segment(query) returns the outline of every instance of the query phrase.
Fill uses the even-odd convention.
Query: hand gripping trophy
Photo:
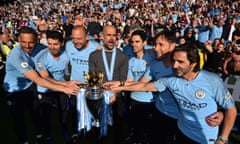
[[[85,71],[83,75],[85,80],[85,84],[81,84],[80,87],[80,91],[78,96],[77,97],[77,103],[78,119],[79,117],[78,124],[78,130],[85,129],[88,131],[92,128],[90,127],[93,126],[100,128],[100,137],[102,136],[106,136],[108,132],[108,125],[113,125],[112,111],[112,107],[109,103],[109,101],[112,95],[110,88],[106,87],[102,87],[102,85],[104,74],[102,71],[94,71],[96,72],[91,72],[85,73]]]

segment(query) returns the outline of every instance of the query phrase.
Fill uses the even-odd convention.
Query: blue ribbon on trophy
[[[112,95],[108,88],[106,87],[102,87],[102,83],[104,75],[105,74],[101,71],[97,71],[99,70],[92,72],[84,73],[84,78],[87,84],[86,85],[87,88],[85,89],[84,99],[82,101],[86,102],[86,106],[87,106],[92,115],[92,126],[99,127],[100,127],[100,135],[99,139],[102,136],[106,136],[107,134],[107,130],[108,124],[111,124],[112,126],[112,109],[110,104],[109,106],[109,100]]]
[[[112,106],[113,105],[109,104],[109,101],[113,94],[111,91],[106,90],[106,91],[103,92],[103,97],[104,95],[102,107],[101,118],[101,122],[100,137],[105,136],[107,136],[108,130],[108,125],[111,125],[112,127],[113,123],[112,110]]]
[[[80,89],[76,99],[77,99],[77,109],[78,125],[77,123],[78,128],[78,132],[81,133],[81,130],[86,130],[87,132],[91,130],[92,124],[92,115],[89,110],[86,103],[86,99],[85,97],[87,89],[86,88],[83,83],[83,85],[80,86]]]

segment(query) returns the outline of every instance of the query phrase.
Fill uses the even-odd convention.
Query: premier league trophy
[[[93,118],[93,126],[98,127],[100,127],[100,120],[102,104],[103,92],[102,83],[104,75],[102,71],[96,71],[94,72],[84,73],[84,78],[86,82],[87,86],[86,98],[87,106],[89,110],[92,114]]]

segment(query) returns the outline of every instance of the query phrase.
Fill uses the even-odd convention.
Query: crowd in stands
[[[7,45],[10,50],[17,41],[17,36],[16,38],[19,29],[23,26],[28,26],[36,30],[39,35],[39,42],[46,45],[46,30],[58,30],[63,32],[66,41],[70,39],[71,29],[76,25],[82,25],[87,29],[90,36],[90,39],[101,43],[101,39],[102,27],[107,24],[114,25],[117,29],[117,47],[123,49],[125,52],[125,46],[129,44],[128,39],[130,33],[130,29],[144,29],[147,35],[149,48],[153,48],[153,38],[156,33],[163,28],[166,28],[176,33],[179,45],[186,42],[199,42],[207,48],[204,48],[211,57],[221,57],[218,59],[223,59],[233,52],[237,51],[238,45],[240,42],[239,38],[240,34],[240,22],[239,1],[230,0],[226,1],[220,0],[178,0],[174,1],[166,0],[128,0],[104,1],[106,0],[90,1],[73,0],[57,1],[53,1],[49,0],[45,1],[35,0],[31,2],[27,2],[23,3],[19,0],[11,4],[1,6],[0,11],[0,21],[1,39],[2,45]],[[227,69],[223,70],[220,63],[216,59],[217,64],[214,61],[210,61],[210,64],[207,64],[208,68],[214,71],[227,73]],[[7,48],[1,48],[1,58],[4,60],[8,52]],[[222,46],[225,46],[221,51],[217,48]],[[215,68],[216,65],[220,65],[220,67]],[[218,53],[224,53],[219,56]]]

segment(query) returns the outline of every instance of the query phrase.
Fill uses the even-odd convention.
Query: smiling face
[[[28,33],[21,33],[18,38],[20,44],[24,52],[29,53],[27,54],[31,54],[33,50],[36,43],[37,43],[37,39],[35,38],[34,34]]]
[[[53,56],[58,56],[61,49],[62,43],[57,39],[50,38],[46,41],[48,41],[48,48],[50,52]]]
[[[161,59],[165,57],[166,55],[171,53],[175,47],[175,43],[172,43],[168,41],[167,40],[164,35],[160,35],[160,36],[156,38],[155,45],[155,51],[157,58],[157,59]]]
[[[71,34],[72,41],[75,47],[79,49],[84,49],[86,46],[88,42],[88,36],[84,29],[82,28],[84,27],[79,27],[72,30],[72,36]]]
[[[188,79],[192,77],[192,76],[195,72],[194,73],[194,68],[196,65],[196,63],[192,63],[188,60],[187,55],[187,53],[183,51],[177,51],[173,53],[172,61],[172,65],[176,76],[183,77],[184,79]]]

